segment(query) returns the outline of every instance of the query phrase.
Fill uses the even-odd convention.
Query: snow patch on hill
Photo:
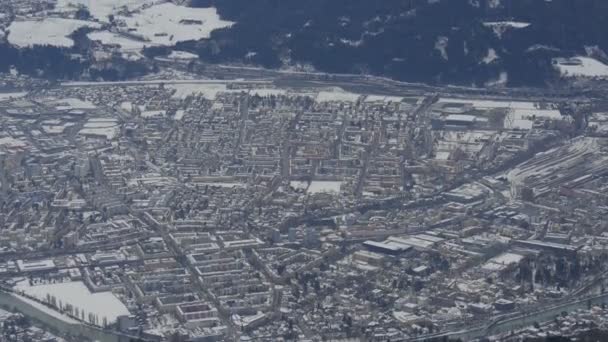
[[[131,34],[142,37],[145,40],[158,45],[172,45],[179,42],[209,38],[212,31],[223,28],[230,27],[234,23],[229,21],[225,21],[220,18],[215,8],[190,8],[176,5],[172,3],[165,3],[154,6],[142,10],[130,17],[119,17],[126,25]]]
[[[83,27],[99,28],[99,24],[91,22],[73,19],[55,18],[46,18],[39,20],[14,21],[9,27],[10,32],[8,38],[10,43],[19,47],[30,47],[36,45],[49,45],[61,47],[73,47],[74,41],[68,36],[77,30]]]
[[[59,11],[68,12],[76,10],[82,7],[88,9],[92,17],[93,17],[100,21],[105,22],[109,22],[109,15],[114,15],[122,11],[133,11],[143,7],[145,4],[152,4],[156,1],[142,0],[58,0],[55,9]]]
[[[506,31],[510,29],[522,29],[527,27],[532,24],[526,22],[508,21],[497,21],[495,22],[484,22],[483,25],[487,27],[491,28],[497,37],[501,38]]]
[[[608,77],[608,65],[589,57],[574,57],[576,58],[564,59],[562,58],[554,60],[554,65],[560,72],[562,76],[569,77]]]
[[[97,41],[105,45],[119,45],[122,51],[132,51],[134,50],[138,51],[142,49],[146,46],[150,46],[151,44],[141,41],[129,38],[116,33],[105,31],[99,31],[95,32],[88,33],[88,38],[92,41]]]

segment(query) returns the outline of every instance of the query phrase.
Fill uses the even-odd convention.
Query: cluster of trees
[[[142,75],[148,72],[148,66],[139,62],[126,60],[119,56],[114,57],[111,62],[99,67],[89,58],[90,50],[90,41],[87,36],[91,28],[81,28],[70,36],[75,42],[74,46],[69,48],[46,45],[35,45],[31,47],[19,48],[8,43],[0,41],[0,73],[10,71],[12,67],[21,74],[53,80],[78,79],[84,77],[109,81],[120,80]]]
[[[0,43],[0,72],[8,72],[14,67],[20,74],[52,80],[79,79],[85,76],[92,79],[100,79],[108,81],[115,81],[143,75],[150,71],[147,66],[142,63],[116,58],[101,69],[97,67],[89,60],[87,55],[79,55],[72,49],[44,45],[38,45],[26,48],[18,48],[6,43]]]
[[[411,1],[325,0],[296,1],[262,0],[253,2],[248,0],[191,0],[193,7],[215,6],[223,18],[237,22],[232,27],[213,32],[210,40],[184,43],[180,46],[200,55],[205,61],[214,62],[238,61],[256,64],[271,68],[280,66],[287,60],[293,63],[309,64],[322,71],[341,73],[371,73],[408,81],[482,85],[506,71],[510,85],[541,85],[557,76],[551,62],[552,57],[584,53],[585,46],[597,46],[601,49],[608,49],[608,36],[602,33],[608,24],[608,2],[600,0],[569,1],[504,0],[495,8],[490,0]],[[531,23],[529,27],[507,30],[499,37],[484,21],[514,20]],[[490,64],[481,62],[492,47],[500,57]],[[444,54],[437,45],[439,40],[445,41]]]
[[[47,294],[46,297],[46,303],[50,306],[60,311],[78,319],[82,321],[86,321],[91,324],[104,327],[108,326],[108,322],[107,317],[104,317],[100,320],[98,315],[90,312],[85,316],[85,310],[74,306],[68,303],[64,303],[53,295]]]

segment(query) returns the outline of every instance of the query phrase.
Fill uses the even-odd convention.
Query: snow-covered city
[[[238,16],[213,1],[113,0],[14,0],[0,2],[0,58],[14,58],[0,73],[0,342],[244,341],[601,341],[608,338],[608,220],[608,104],[605,100],[608,59],[598,45],[568,55],[548,56],[543,63],[551,69],[551,87],[508,87],[513,72],[500,68],[484,86],[407,82],[369,73],[334,73],[291,61],[281,50],[283,66],[275,68],[228,59],[205,60],[207,49],[214,55],[231,48],[227,40],[213,38],[241,28]],[[489,36],[503,40],[537,25],[532,21],[487,15],[478,25]],[[383,34],[378,15],[365,23],[365,35],[339,39],[352,48],[364,46],[366,38]],[[480,48],[478,65],[491,67],[508,57],[506,48]],[[431,45],[437,57],[446,61],[454,54],[451,40],[440,35]],[[508,5],[498,0],[466,1],[467,5],[493,13]],[[244,58],[250,62],[264,53],[247,46]],[[429,2],[412,1],[409,6],[435,6]],[[536,43],[529,51],[553,51]],[[302,31],[317,23],[307,17]],[[352,19],[339,17],[340,25],[347,27]],[[402,16],[416,16],[411,9]]]

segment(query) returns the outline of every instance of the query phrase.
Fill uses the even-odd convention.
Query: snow
[[[484,22],[484,26],[491,27],[500,26],[504,26],[514,28],[525,28],[531,25],[527,22],[507,21],[497,21],[495,22]]]
[[[491,259],[489,259],[493,262],[501,264],[510,264],[517,263],[523,259],[523,256],[518,254],[512,253],[504,253],[500,255]]]
[[[517,101],[510,101],[490,100],[468,99],[443,98],[439,100],[439,103],[452,103],[471,104],[473,107],[481,109],[507,108],[528,109],[537,109],[537,105],[533,102]]]
[[[360,46],[365,42],[361,39],[357,40],[352,40],[343,38],[339,40],[342,44],[351,46],[356,47]]]
[[[133,106],[132,102],[127,101],[120,103],[120,108],[124,111],[131,112],[133,107]]]
[[[182,120],[182,118],[183,118],[185,114],[185,110],[181,109],[179,110],[177,110],[174,117],[174,120]]]
[[[41,20],[35,20],[15,21],[9,26],[10,33],[8,39],[10,43],[19,47],[30,47],[34,45],[49,45],[61,47],[73,47],[74,41],[67,37],[79,28],[86,27],[99,28],[99,24],[81,20],[58,18],[46,18]]]
[[[488,5],[491,8],[498,8],[501,4],[501,0],[489,0]]]
[[[199,94],[205,98],[211,100],[215,99],[219,93],[239,93],[243,92],[248,93],[251,95],[257,95],[262,97],[274,95],[281,95],[286,93],[286,89],[266,88],[244,89],[228,89],[226,84],[216,84],[218,83],[204,84],[193,83],[191,84],[176,84],[166,85],[166,88],[177,90],[173,95],[173,98],[183,99],[187,97],[187,96]]]
[[[468,183],[448,192],[447,194],[469,201],[474,200],[487,194],[488,192],[487,188],[480,183]]]
[[[93,118],[88,121],[88,122],[84,124],[84,128],[108,128],[117,126],[117,123],[115,119],[107,118]]]
[[[403,99],[403,97],[393,96],[373,95],[368,95],[365,99],[364,103],[365,102],[383,102],[387,103],[392,102],[401,102]]]
[[[23,148],[27,147],[27,144],[21,140],[10,137],[3,137],[5,138],[0,138],[0,147],[4,147],[12,149],[17,148]]]
[[[85,320],[89,312],[98,315],[100,325],[105,316],[110,324],[115,321],[118,316],[130,314],[125,305],[111,292],[107,292],[91,293],[87,287],[81,282],[69,282],[39,285],[30,286],[29,281],[25,280],[17,284],[15,288],[18,291],[22,291],[26,294],[45,302],[47,294],[55,297],[58,303],[61,301],[63,305],[70,304],[80,310],[85,310]]]
[[[215,8],[192,8],[180,6],[170,3],[164,3],[143,9],[129,17],[120,16],[119,19],[124,21],[129,30],[132,34],[140,36],[144,39],[158,45],[173,45],[179,42],[209,38],[212,31],[231,26],[233,22],[221,20]]]
[[[47,133],[50,134],[60,134],[64,132],[67,127],[74,126],[75,124],[76,123],[66,123],[62,125],[60,124],[47,124],[40,127]]]
[[[491,80],[487,82],[486,81],[486,86],[490,87],[497,86],[503,86],[507,84],[508,82],[508,73],[505,71],[501,71],[499,74],[497,79]]]
[[[524,257],[521,255],[513,253],[507,253],[502,254],[487,261],[482,267],[485,270],[492,271],[496,271],[501,270],[510,265],[519,263]]]
[[[257,95],[261,97],[271,96],[273,95],[275,96],[287,94],[285,89],[265,88],[261,88],[259,89],[251,89],[249,92],[250,95]]]
[[[125,8],[129,11],[133,11],[155,1],[145,0],[58,0],[55,8],[59,11],[73,11],[83,6],[88,8],[91,16],[103,22],[109,22],[108,16],[111,14],[116,14]]]
[[[82,135],[103,136],[107,139],[112,139],[118,136],[120,132],[120,128],[118,124],[115,119],[99,118],[92,118],[87,121],[84,125],[83,129],[80,130],[79,134]]]
[[[191,8],[160,0],[59,0],[55,8],[60,12],[72,12],[81,7],[87,7],[95,20],[105,23],[109,22],[109,16],[113,15],[115,20],[123,32],[111,32],[105,31],[93,32],[88,35],[91,40],[100,42],[105,45],[118,44],[123,51],[140,51],[146,46],[173,45],[179,42],[209,38],[212,31],[231,26],[233,22],[221,20],[215,8]],[[198,56],[182,51],[175,51],[169,58],[182,59],[191,59],[198,58]],[[90,26],[93,22],[83,22]]]
[[[174,59],[183,60],[187,60],[198,59],[198,55],[184,51],[172,51],[169,55],[168,57]]]
[[[362,96],[359,94],[351,93],[344,90],[340,88],[335,88],[333,89],[319,92],[316,98],[316,102],[331,102],[335,101],[348,102],[355,102]]]
[[[503,108],[508,110],[504,120],[504,128],[509,129],[520,129],[527,130],[532,128],[535,120],[541,119],[552,120],[559,120],[564,119],[559,110],[555,109],[541,109],[535,102],[513,101],[485,100],[467,99],[448,99],[446,98],[439,101],[441,103],[456,103],[469,104],[478,109],[488,109]]]
[[[241,183],[218,182],[204,182],[202,183],[198,183],[198,185],[208,186],[211,187],[230,188],[238,187],[242,187],[245,186]]]
[[[447,49],[449,40],[448,37],[443,36],[439,36],[436,41],[435,44],[434,48],[439,52],[441,56],[444,60],[448,60],[448,58]]]
[[[304,181],[291,181],[289,186],[296,190],[306,190],[308,186],[308,183]]]
[[[589,57],[576,57],[569,59],[561,59],[554,62],[555,67],[559,70],[562,76],[571,77],[608,77],[608,65]]]
[[[84,135],[99,136],[103,136],[107,138],[107,139],[111,139],[115,138],[118,134],[118,130],[114,128],[85,128],[80,131],[79,134]]]
[[[507,179],[513,183],[521,183],[532,176],[538,179],[547,178],[561,170],[567,170],[576,167],[581,167],[580,163],[586,155],[595,154],[600,149],[598,140],[593,138],[584,138],[582,137],[571,140],[568,145],[556,147],[545,152],[539,153],[527,161],[516,166],[506,174]],[[599,163],[603,162],[603,157],[599,156],[593,160],[585,160],[585,167],[592,166],[595,162]],[[540,159],[548,159],[552,159],[552,163],[539,162]]]
[[[173,84],[165,86],[167,87],[165,88],[174,89],[177,91],[173,94],[173,98],[183,99],[190,95],[199,94],[205,98],[210,100],[215,99],[218,93],[223,92],[227,90],[226,84]]]
[[[104,45],[120,45],[122,51],[137,51],[141,50],[146,46],[150,46],[150,43],[129,38],[117,33],[115,33],[104,31],[97,31],[88,34],[88,38],[93,41],[97,41],[102,43]]]
[[[498,59],[498,56],[496,52],[493,48],[489,48],[487,54],[483,59],[482,62],[485,64],[489,64]]]
[[[12,93],[0,93],[0,101],[3,101],[15,99],[24,97],[29,93],[25,92],[16,92]]]
[[[343,182],[339,181],[312,181],[310,185],[307,190],[307,193],[315,194],[318,193],[340,192],[340,188]]]
[[[307,181],[291,181],[289,186],[295,189],[306,190],[307,193],[312,194],[323,193],[340,192],[340,188],[343,182],[339,181],[312,181],[309,186]]]
[[[63,110],[84,109],[95,109],[96,107],[94,104],[88,101],[84,101],[76,98],[66,98],[51,102],[57,110]]]
[[[237,79],[225,80],[206,79],[202,80],[195,80],[191,79],[187,80],[181,79],[161,79],[163,80],[155,79],[145,80],[123,81],[100,81],[92,82],[80,81],[62,82],[61,85],[68,87],[97,86],[134,86],[147,85],[156,86],[161,84],[170,85],[180,84],[184,85],[199,84],[221,84],[225,85],[229,83],[241,83],[245,81],[242,77]],[[261,80],[259,81],[247,81],[251,84],[254,83],[267,84],[271,82],[269,81]]]
[[[507,129],[522,129],[527,130],[533,128],[534,121],[538,119],[555,120],[559,120],[563,118],[559,110],[547,109],[529,109],[515,108],[510,110],[504,121],[504,127]]]
[[[79,324],[78,321],[70,317],[52,309],[38,302],[20,295],[13,293],[11,295],[17,299],[27,304],[48,315],[69,324]]]
[[[483,25],[487,27],[492,29],[495,34],[498,38],[502,38],[503,34],[510,29],[522,29],[530,26],[530,23],[525,22],[509,21],[497,21],[495,22],[484,22]]]

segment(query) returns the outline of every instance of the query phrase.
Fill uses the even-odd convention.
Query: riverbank
[[[132,337],[116,332],[112,332],[91,326],[83,324],[67,316],[65,316],[35,301],[16,294],[3,291],[0,290],[0,306],[14,312],[19,312],[28,317],[38,324],[48,328],[62,335],[76,338],[80,341],[121,342],[126,342],[130,341]]]

